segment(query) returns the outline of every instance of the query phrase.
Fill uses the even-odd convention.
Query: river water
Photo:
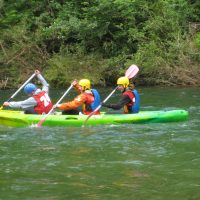
[[[141,95],[141,110],[182,109],[186,109],[189,113],[189,121],[175,123],[141,124],[127,125],[87,127],[77,128],[79,127],[60,127],[50,128],[46,127],[38,128],[21,128],[0,127],[0,199],[3,200],[39,200],[80,200],[149,200],[196,200],[200,199],[200,102],[200,92],[199,88],[138,88]],[[0,91],[0,104],[14,93],[12,91]],[[62,95],[64,91],[55,90],[50,92],[54,102]],[[103,98],[113,89],[106,90],[101,90]],[[119,94],[117,92],[109,102],[114,102]],[[24,99],[20,94],[14,99]],[[75,94],[71,92],[72,96],[68,96],[69,101]]]

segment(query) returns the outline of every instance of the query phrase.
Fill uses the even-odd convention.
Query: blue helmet
[[[29,83],[24,87],[24,92],[27,94],[31,94],[33,92],[37,90],[37,88],[35,84]]]

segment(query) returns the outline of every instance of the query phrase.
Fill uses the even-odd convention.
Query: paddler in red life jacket
[[[40,73],[40,71],[36,70],[35,71],[35,75],[36,74],[38,79],[42,84],[43,86],[42,90],[38,88],[37,87],[36,85],[32,83],[28,83],[24,88],[24,92],[29,96],[31,96],[29,98],[23,101],[11,102],[4,102],[3,106],[8,106],[12,108],[19,108],[23,109],[25,114],[47,114],[51,109],[53,105],[52,104],[50,99],[48,95],[49,85]]]
[[[122,107],[123,109],[123,113],[125,114],[138,113],[140,109],[140,98],[139,94],[136,89],[135,90],[134,84],[130,84],[129,79],[126,77],[121,77],[117,80],[118,90],[120,90],[122,93],[122,95],[118,103],[114,104],[110,104],[102,103],[102,106],[109,108],[111,108],[115,110],[120,110]]]
[[[78,83],[75,79],[72,83],[72,84],[75,90],[77,90],[80,94],[73,100],[69,102],[61,104],[55,105],[54,106],[54,107],[64,111],[61,113],[64,114],[69,114],[67,115],[74,114],[79,114],[80,110],[78,109],[81,105],[82,106],[82,110],[81,110],[83,114],[88,115],[96,109],[100,104],[101,100],[100,101],[100,96],[97,90],[95,89],[91,89],[91,87],[90,80],[86,79],[81,79]],[[100,114],[99,110],[94,114]]]

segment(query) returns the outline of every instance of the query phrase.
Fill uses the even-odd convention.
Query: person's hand
[[[3,106],[9,106],[9,102],[5,102],[4,101]]]
[[[78,83],[79,82],[75,79],[72,83],[73,86],[76,86]]]
[[[103,102],[100,104],[104,107],[106,107],[106,103]]]
[[[53,109],[61,107],[60,106],[60,104],[55,104],[54,106],[53,104]]]
[[[37,75],[41,73],[40,72],[39,70],[35,70],[35,74]]]
[[[111,104],[107,104],[103,102],[100,104],[104,107],[110,108]]]

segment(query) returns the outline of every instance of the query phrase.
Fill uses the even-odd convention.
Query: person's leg
[[[39,114],[33,109],[35,108],[31,108],[26,110],[25,109],[24,114]]]
[[[119,110],[109,110],[105,113],[108,114],[123,114],[123,111]]]
[[[74,109],[72,110],[66,110],[62,111],[62,115],[79,115],[79,110]]]

